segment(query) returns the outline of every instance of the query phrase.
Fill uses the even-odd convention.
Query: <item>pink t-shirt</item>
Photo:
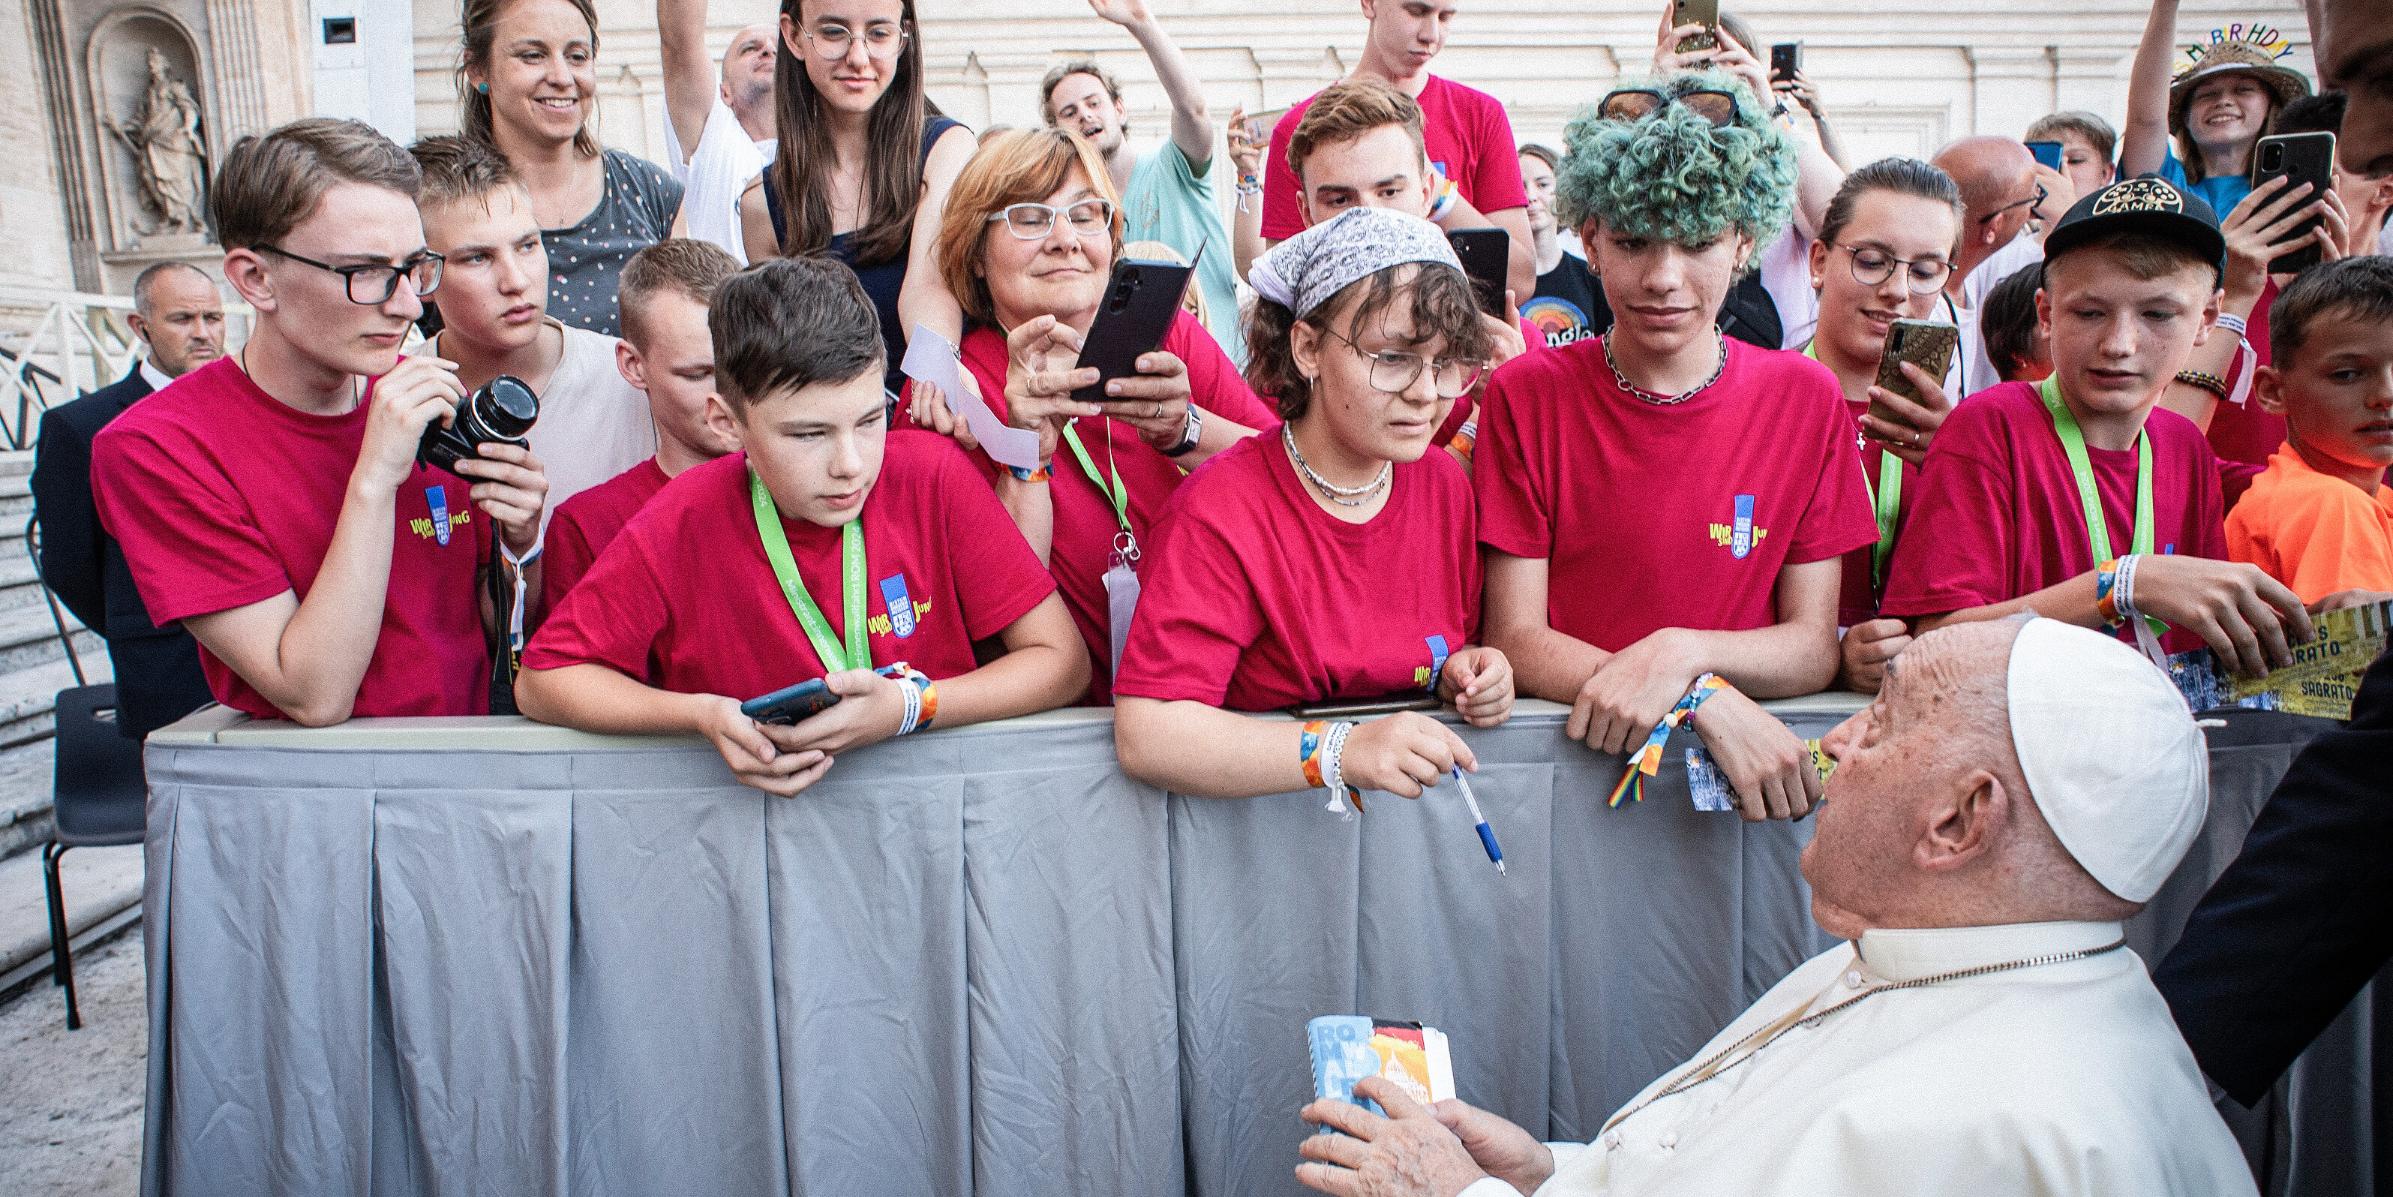
[[[2032,383],[2004,383],[1971,396],[1956,406],[1933,442],[1916,488],[1920,491],[1890,565],[1882,610],[1890,616],[1925,616],[2002,603],[2091,571],[2095,562],[2074,475],[2049,413]],[[2153,551],[2226,559],[2217,468],[2210,446],[2190,420],[2156,407],[2144,426],[2153,451]],[[2114,554],[2129,552],[2138,455],[2135,451],[2087,448]],[[2174,631],[2163,641],[2172,652],[2201,646],[2200,639]]]
[[[633,516],[670,481],[652,457],[610,479],[569,498],[554,511],[546,534],[542,585],[547,606],[553,608],[564,599]]]
[[[599,663],[662,690],[753,698],[827,673],[779,588],[756,529],[744,452],[686,470],[632,519],[533,638],[522,663],[530,670]],[[868,644],[875,667],[903,660],[937,680],[975,669],[973,641],[998,635],[1054,591],[1054,585],[998,501],[953,444],[930,434],[894,431],[863,514]],[[844,644],[840,530],[782,517],[784,528],[805,589]]]
[[[1108,597],[1103,582],[1120,525],[1110,502],[1067,446],[1059,442],[1050,486],[1054,520],[1049,565],[1074,620],[1090,650],[1093,670],[1089,702],[1111,702],[1111,637]],[[1144,547],[1151,527],[1184,477],[1178,462],[1145,443],[1130,425],[1100,418],[1079,420],[1076,430],[1097,469],[1118,473],[1128,497],[1128,517],[1133,534]],[[1160,346],[1186,364],[1193,401],[1209,413],[1252,429],[1276,428],[1278,418],[1254,394],[1201,323],[1181,311]],[[994,411],[1003,419],[1008,410],[1004,390],[1008,354],[1003,333],[992,327],[976,326],[965,334],[959,353]],[[968,454],[985,476],[993,481],[1004,467],[978,450]],[[900,412],[909,411],[910,383],[907,398],[900,399]]]
[[[1366,524],[1348,524],[1323,511],[1304,490],[1277,434],[1246,439],[1194,472],[1174,496],[1144,570],[1142,596],[1115,689],[1117,695],[1196,702],[1248,711],[1432,690],[1437,663],[1476,637],[1481,590],[1469,483],[1453,458],[1434,449],[1417,462],[1395,466],[1387,505]]]
[[[1783,567],[1836,557],[1874,542],[1875,527],[1854,444],[1855,428],[1832,373],[1799,353],[1763,350],[1730,338],[1727,363],[1717,383],[1684,404],[1658,407],[1620,391],[1604,359],[1601,339],[1593,338],[1507,363],[1489,383],[1480,412],[1474,470],[1482,542],[1499,553],[1549,561],[1548,620],[1553,629],[1608,651],[1618,651],[1664,627],[1749,631],[1779,622],[1773,596]]]
[[[241,607],[289,591],[304,601],[330,547],[370,414],[371,382],[354,411],[331,417],[299,412],[261,391],[230,357],[192,372],[130,410],[95,438],[94,494],[103,525],[120,541],[145,604],[160,625]],[[352,710],[355,716],[471,716],[488,711],[489,661],[479,611],[477,571],[491,556],[490,520],[469,501],[467,480],[419,464],[397,491],[393,551],[380,631]],[[259,718],[288,718],[203,646],[202,669],[218,701]]]
[[[1492,214],[1526,206],[1526,195],[1509,118],[1502,104],[1492,96],[1432,74],[1417,100],[1423,113],[1423,143],[1433,166],[1455,183],[1462,197],[1483,214]],[[1265,165],[1262,237],[1272,241],[1288,239],[1306,227],[1299,180],[1287,162],[1289,142],[1312,97],[1289,108],[1274,126]]]

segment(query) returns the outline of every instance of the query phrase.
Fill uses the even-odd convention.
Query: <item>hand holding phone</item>
[[[1930,377],[1941,380],[1946,376],[1957,348],[1959,330],[1955,325],[1942,322],[1898,319],[1890,326],[1874,386],[1917,403],[1926,401],[1900,367],[1905,361],[1917,366]],[[1868,411],[1875,420],[1892,424],[1903,424],[1901,417],[1873,398]]]
[[[1116,261],[1102,300],[1085,338],[1078,366],[1098,369],[1097,381],[1072,393],[1076,402],[1107,403],[1106,382],[1135,375],[1138,358],[1160,347],[1178,311],[1193,272],[1192,266],[1162,261],[1123,259]]]
[[[1773,82],[1794,82],[1800,70],[1802,42],[1775,43],[1771,46],[1770,77]]]
[[[2311,191],[2299,201],[2304,204],[2324,198],[2332,187],[2336,144],[2335,133],[2321,132],[2270,135],[2259,139],[2254,151],[2252,180],[2255,187],[2277,177],[2287,178],[2286,191],[2297,191],[2306,183]],[[2323,248],[2313,239],[2301,241],[2300,248],[2274,258],[2267,267],[2271,274],[2296,273],[2318,265],[2324,258]],[[2323,216],[2315,214],[2299,222],[2281,238],[2279,243],[2311,238],[2323,223]]]
[[[2024,143],[2038,164],[2057,172],[2064,170],[2064,148],[2062,143],[2056,140],[2032,140]]]
[[[761,723],[773,725],[791,725],[828,709],[841,701],[841,696],[831,691],[824,679],[816,678],[740,703],[741,713]]]

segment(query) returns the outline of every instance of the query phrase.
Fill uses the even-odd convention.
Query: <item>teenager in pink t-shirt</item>
[[[212,178],[210,202],[228,281],[256,311],[256,326],[241,353],[186,376],[108,427],[94,443],[94,483],[102,521],[119,540],[152,617],[182,622],[201,644],[203,669],[218,700],[254,716],[325,726],[355,716],[485,714],[491,683],[482,571],[496,568],[509,585],[537,586],[539,568],[531,563],[547,484],[535,457],[511,445],[488,445],[450,473],[418,462],[426,426],[449,419],[465,393],[451,363],[425,353],[403,359],[399,348],[441,275],[442,259],[428,251],[414,200],[421,173],[406,152],[360,122],[309,118],[236,143]]]
[[[674,237],[642,249],[627,262],[617,287],[622,331],[615,362],[622,379],[645,395],[659,445],[655,456],[557,505],[547,533],[545,593],[550,607],[563,600],[628,521],[673,478],[692,467],[736,451],[740,443],[738,420],[714,389],[714,354],[707,316],[714,290],[740,267],[730,255],[710,242]]]
[[[1384,208],[1431,220],[1444,230],[1486,227],[1489,219],[1434,176],[1423,141],[1424,127],[1420,108],[1400,91],[1375,79],[1359,78],[1335,84],[1316,96],[1289,143],[1288,154],[1300,181],[1302,213],[1307,224],[1324,221],[1355,207]],[[1513,278],[1503,317],[1479,315],[1491,338],[1490,371],[1544,342],[1542,336],[1519,316],[1519,302],[1534,291],[1534,255],[1514,243]],[[1474,435],[1475,394],[1458,398],[1440,428],[1436,439],[1468,467]]]
[[[1757,349],[1721,336],[1714,318],[1736,275],[1789,218],[1796,156],[1786,138],[1724,74],[1690,74],[1607,95],[1596,111],[1573,122],[1556,194],[1564,217],[1579,228],[1616,319],[1606,336],[1521,359],[1500,371],[1487,390],[1474,473],[1487,566],[1486,636],[1519,663],[1524,693],[1573,705],[1566,733],[1607,754],[1640,748],[1676,705],[1695,701],[1694,727],[1723,769],[1747,818],[1801,816],[1818,797],[1819,780],[1799,739],[1753,700],[1820,691],[1835,677],[1839,558],[1876,538],[1849,416],[1830,372],[1799,354]]]
[[[1512,671],[1502,652],[1475,644],[1479,593],[1468,484],[1458,464],[1431,446],[1445,407],[1484,371],[1485,330],[1472,318],[1471,290],[1442,234],[1416,217],[1363,208],[1307,230],[1267,254],[1250,275],[1259,297],[1249,321],[1250,381],[1279,396],[1284,423],[1275,435],[1245,439],[1193,475],[1176,494],[1151,551],[1144,589],[1115,686],[1117,750],[1126,773],[1183,794],[1239,798],[1316,787],[1383,791],[1413,798],[1476,759],[1452,729],[1415,711],[1358,722],[1260,720],[1241,713],[1348,699],[1435,695],[1477,727],[1502,723],[1513,705]]]
[[[814,784],[842,752],[917,731],[1024,714],[1067,704],[1087,686],[1087,657],[1053,585],[980,480],[953,447],[923,434],[887,435],[878,316],[852,272],[827,258],[770,259],[725,281],[710,312],[720,393],[738,416],[746,451],[689,469],[633,519],[531,642],[517,693],[528,716],[599,733],[703,733],[742,783],[785,797]],[[791,725],[762,724],[741,711],[741,701],[820,677],[839,702]],[[977,666],[972,643],[995,640],[995,658]]]
[[[979,449],[969,430],[930,387],[910,383],[899,417],[965,441],[1034,549],[1050,568],[1093,659],[1092,703],[1109,703],[1116,645],[1129,623],[1114,617],[1138,601],[1140,565],[1151,527],[1187,470],[1276,422],[1198,320],[1180,311],[1158,346],[1140,356],[1137,376],[1108,381],[1104,403],[1074,402],[1073,391],[1099,381],[1095,367],[1075,368],[1084,339],[1107,294],[1124,227],[1103,161],[1079,135],[1049,126],[994,138],[959,175],[942,225],[937,260],[967,314],[962,360],[999,417],[1039,433],[1039,464],[1008,470]]]
[[[1809,250],[1810,281],[1819,301],[1815,336],[1804,352],[1831,370],[1860,433],[1857,439],[1879,534],[1870,546],[1845,555],[1839,607],[1841,685],[1862,693],[1876,693],[1885,666],[1910,640],[1905,622],[1878,616],[1878,596],[1904,516],[1916,494],[1917,468],[1952,405],[1941,382],[1907,361],[1902,367],[1919,400],[1875,386],[1894,320],[1944,320],[1940,295],[1950,275],[1964,209],[1958,187],[1945,172],[1917,159],[1889,158],[1865,166],[1848,175],[1828,205],[1820,234]]]
[[[2311,626],[2298,597],[2254,566],[2225,562],[2217,470],[2210,448],[2190,420],[2155,407],[2193,348],[2212,335],[2224,241],[2206,205],[2155,176],[2115,183],[2075,203],[2048,235],[2039,320],[2048,333],[2054,373],[2041,384],[2007,383],[1972,396],[1948,418],[1928,456],[1908,535],[1897,546],[1881,607],[1887,615],[1911,618],[1916,633],[1956,620],[2000,618],[2024,611],[2144,639],[2138,611],[2174,629],[2153,651],[2210,645],[2231,669],[2252,673],[2291,662],[2288,644],[2309,639]]]
[[[1428,72],[1445,41],[1457,7],[1448,0],[1362,0],[1369,29],[1363,53],[1344,82],[1374,81],[1391,87],[1417,104],[1423,119],[1421,131],[1430,168],[1471,207],[1487,215],[1483,220],[1445,227],[1501,227],[1511,236],[1512,289],[1523,298],[1535,293],[1534,247],[1526,215],[1527,195],[1519,169],[1515,139],[1505,109],[1496,98]],[[1324,96],[1318,94],[1291,107],[1273,126],[1264,165],[1261,246],[1251,247],[1242,260],[1329,215],[1308,211],[1302,197],[1301,168],[1291,147],[1298,127]]]

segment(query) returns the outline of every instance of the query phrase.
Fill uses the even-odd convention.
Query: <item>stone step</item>
[[[58,691],[77,685],[72,668],[61,653],[58,659],[0,676],[0,749],[43,739],[52,734],[55,696]],[[112,681],[112,671],[104,646],[81,652],[85,685]]]
[[[31,449],[0,451],[0,478],[9,478],[17,476],[29,476],[35,462],[35,450]]]
[[[0,751],[0,861],[28,853],[48,842],[52,834],[54,740],[47,738]]]
[[[37,602],[0,610],[0,676],[56,661],[63,661],[64,651],[48,604]],[[99,638],[61,610],[61,614],[72,633],[79,656],[105,655]]]

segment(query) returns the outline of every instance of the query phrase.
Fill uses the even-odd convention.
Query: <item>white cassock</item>
[[[1645,1197],[1659,1195],[2039,1195],[2223,1197],[2256,1193],[2254,1181],[2142,961],[2129,950],[1878,994],[1807,1027],[1798,1024],[1745,1060],[1639,1110],[1637,1106],[1720,1051],[1802,1009],[1817,1011],[1877,986],[1991,964],[2100,947],[2122,937],[2116,923],[2046,923],[1952,929],[1871,931],[1800,966],[1684,1065],[1655,1080],[1592,1145],[1555,1145],[1557,1170],[1538,1197]],[[1463,1197],[1506,1197],[1511,1187],[1484,1179]]]

